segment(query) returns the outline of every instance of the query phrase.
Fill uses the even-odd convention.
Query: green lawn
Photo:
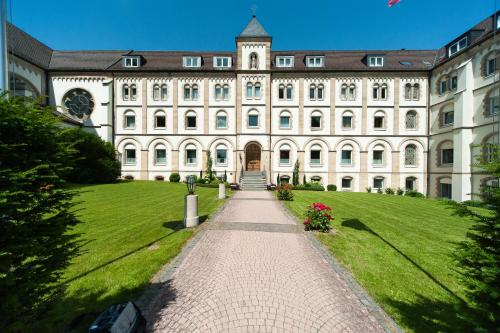
[[[79,202],[76,208],[78,217],[82,222],[72,232],[79,234],[82,242],[81,252],[66,271],[64,279],[67,290],[62,298],[47,314],[47,319],[37,324],[41,332],[62,332],[64,327],[80,314],[89,313],[80,322],[75,331],[86,331],[90,320],[95,319],[95,313],[101,311],[111,304],[137,298],[155,273],[178,253],[187,240],[193,235],[193,230],[181,229],[183,216],[183,198],[187,191],[184,184],[157,182],[136,181],[125,183],[78,187],[83,192],[74,200]],[[199,213],[202,218],[214,212],[222,202],[217,199],[217,189],[203,188],[198,187],[196,192],[199,196]]]
[[[294,191],[295,201],[286,203],[290,210],[302,220],[305,207],[314,202],[322,202],[332,207],[335,216],[334,227],[337,232],[328,234],[318,234],[318,238],[328,247],[336,258],[351,271],[356,279],[381,306],[406,330],[412,332],[463,332],[467,331],[462,320],[457,317],[464,294],[451,256],[455,250],[456,242],[462,241],[471,224],[470,220],[453,216],[453,211],[441,201],[386,195],[362,193]]]

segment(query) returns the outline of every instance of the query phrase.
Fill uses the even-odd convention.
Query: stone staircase
[[[266,179],[265,172],[257,171],[244,171],[241,178],[241,190],[256,191],[267,190],[267,184]]]

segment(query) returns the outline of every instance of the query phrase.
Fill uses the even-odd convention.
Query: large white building
[[[352,51],[273,51],[271,38],[254,16],[237,39],[235,52],[109,51],[55,51],[12,25],[8,25],[9,67],[11,74],[11,89],[21,95],[47,95],[49,104],[56,106],[70,124],[82,126],[115,145],[122,164],[122,176],[137,179],[167,179],[172,172],[179,172],[182,178],[206,169],[207,151],[211,152],[216,173],[227,173],[230,182],[239,182],[243,171],[263,171],[268,182],[276,182],[278,175],[284,180],[292,176],[294,162],[300,161],[300,179],[335,185],[343,191],[364,191],[368,187],[413,189],[430,195],[467,201],[482,182],[495,181],[470,166],[480,149],[470,145],[498,140],[498,75],[496,69],[498,41],[494,34],[499,22],[492,15],[440,50]]]

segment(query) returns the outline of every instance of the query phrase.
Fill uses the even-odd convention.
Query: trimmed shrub
[[[401,195],[400,196],[404,194],[404,190],[402,188],[398,188],[397,191],[397,195]]]
[[[337,191],[337,186],[333,184],[329,184],[328,186],[327,184],[327,190],[330,191]]]
[[[331,222],[334,218],[331,215],[331,208],[327,206],[322,203],[314,203],[308,207],[305,214],[306,218],[304,224],[306,230],[319,230],[323,232],[328,232],[331,228]]]
[[[391,188],[386,188],[385,191],[386,194],[390,195],[394,195],[395,191]]]
[[[485,207],[485,205],[482,201],[476,200],[467,200],[462,202],[463,205],[471,207]]]
[[[405,196],[420,198],[425,198],[425,195],[417,191],[410,190],[405,192]]]
[[[164,181],[164,177],[162,176],[156,176],[155,179],[157,181]]]
[[[371,193],[372,192],[372,188],[371,187],[367,187],[365,188],[367,192],[367,193]]]
[[[303,185],[298,185],[293,187],[293,190],[297,190],[312,191],[323,191],[325,190],[323,186],[320,184],[315,184],[307,183]]]
[[[293,189],[292,185],[288,184],[284,184],[277,187],[277,196],[279,200],[288,201],[293,201],[293,196],[292,189]]]
[[[169,181],[172,182],[179,182],[181,177],[180,177],[179,173],[173,172],[175,173],[171,173],[169,177]]]

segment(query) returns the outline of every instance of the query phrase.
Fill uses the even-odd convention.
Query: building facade
[[[497,51],[499,44],[494,36],[497,25],[496,16],[491,16],[441,50],[407,51],[272,51],[272,39],[254,16],[237,39],[235,52],[109,51],[54,51],[10,24],[8,32],[10,49],[11,90],[23,95],[47,95],[49,104],[55,106],[70,124],[83,127],[115,145],[122,167],[122,177],[150,180],[167,180],[171,172],[179,172],[182,178],[206,169],[208,151],[214,162],[212,167],[217,174],[227,174],[229,181],[238,183],[244,171],[263,171],[269,183],[290,180],[295,162],[300,163],[300,179],[325,184],[335,184],[342,191],[365,191],[367,187],[411,189],[434,196],[450,197],[456,200],[467,200],[482,182],[495,182],[471,166],[474,155],[481,153],[473,145],[498,139],[498,98]]]

